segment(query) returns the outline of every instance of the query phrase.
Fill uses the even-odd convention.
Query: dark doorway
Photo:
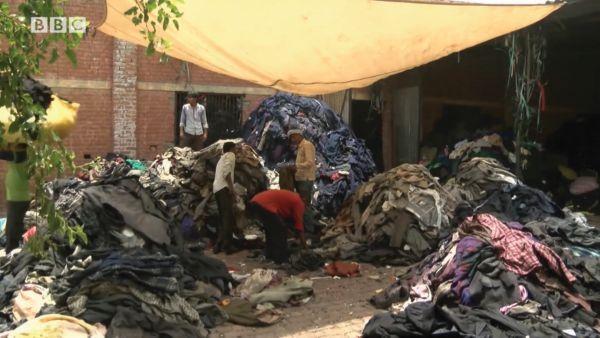
[[[199,103],[205,106],[207,114],[207,119],[209,126],[209,137],[205,145],[208,145],[220,139],[227,139],[240,137],[241,133],[243,101],[244,95],[216,94],[207,94]],[[182,106],[187,102],[186,98],[187,92],[176,92],[176,106],[175,108],[176,120],[174,131],[176,144],[179,144],[179,125],[181,110]]]
[[[371,108],[370,100],[352,100],[351,107],[351,127],[358,138],[364,139],[367,146],[372,152],[378,171],[383,170],[382,137],[382,133],[381,114]]]

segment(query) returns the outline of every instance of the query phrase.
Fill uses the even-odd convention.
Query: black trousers
[[[29,207],[30,203],[29,201],[20,201],[16,202],[12,201],[7,201],[7,219],[6,228],[5,232],[7,241],[5,250],[7,254],[14,249],[19,248],[19,243],[24,232],[24,218],[27,211]]]
[[[219,226],[217,240],[217,245],[224,249],[231,246],[233,238],[233,231],[235,227],[235,217],[233,208],[235,203],[233,200],[232,195],[229,188],[223,188],[215,194],[221,220],[221,224]]]
[[[183,147],[189,147],[193,149],[191,150],[198,151],[199,151],[203,149],[203,145],[204,141],[203,139],[203,135],[193,135],[186,133],[184,133],[182,144]]]
[[[288,261],[289,257],[289,252],[287,244],[287,236],[288,228],[284,220],[280,216],[262,208],[260,208],[261,210],[258,216],[259,221],[262,223],[265,231],[265,252],[266,258],[270,259],[279,264]]]

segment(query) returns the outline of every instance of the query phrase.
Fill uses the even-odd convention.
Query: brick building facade
[[[274,90],[205,70],[175,59],[170,59],[167,63],[161,64],[158,57],[147,57],[143,48],[113,38],[98,31],[91,31],[76,50],[78,64],[74,68],[65,56],[53,64],[42,64],[42,72],[37,78],[49,86],[60,96],[81,104],[75,129],[65,142],[69,149],[75,151],[77,163],[81,163],[110,152],[121,152],[142,158],[150,159],[175,143],[176,110],[177,94],[193,90],[206,95],[235,94],[242,98],[242,121],[266,97],[273,94]],[[85,16],[92,27],[99,27],[105,15],[105,0],[70,0],[64,5],[66,16]],[[5,164],[0,162],[0,181],[4,184]],[[4,191],[0,198],[1,210],[4,205]],[[10,1],[11,5],[15,5],[21,1]]]

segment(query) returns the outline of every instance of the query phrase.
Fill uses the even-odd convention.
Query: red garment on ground
[[[255,195],[250,202],[256,203],[269,212],[279,215],[282,219],[293,221],[295,228],[302,233],[304,230],[303,218],[304,216],[305,206],[299,194],[285,190],[268,190]]]
[[[491,240],[491,245],[499,251],[499,255],[508,270],[520,275],[527,275],[536,269],[544,266],[540,260],[544,261],[548,267],[560,276],[571,282],[576,281],[576,277],[570,272],[560,257],[550,248],[543,244],[532,239],[530,235],[522,231],[510,228],[493,216],[489,214],[480,214],[466,219],[461,225],[461,229],[466,233],[476,233],[479,231],[484,231],[487,239]]]
[[[360,275],[360,265],[354,262],[348,263],[340,261],[334,261],[336,262],[326,264],[324,269],[326,274],[330,276],[349,277],[354,277]]]

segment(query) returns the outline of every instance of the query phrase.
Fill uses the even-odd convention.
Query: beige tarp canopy
[[[390,75],[404,71],[535,23],[559,8],[560,4],[534,5],[434,4],[419,2],[363,0],[186,0],[179,8],[185,13],[180,22],[179,32],[172,26],[162,35],[173,44],[167,53],[171,56],[197,65],[206,69],[284,91],[307,95],[324,94],[350,88],[364,87]],[[138,30],[123,13],[135,4],[135,0],[107,0],[107,18],[99,30],[112,36],[141,45],[146,44]],[[518,3],[546,3],[541,0],[519,0]],[[502,0],[479,0],[488,3],[502,3]]]

